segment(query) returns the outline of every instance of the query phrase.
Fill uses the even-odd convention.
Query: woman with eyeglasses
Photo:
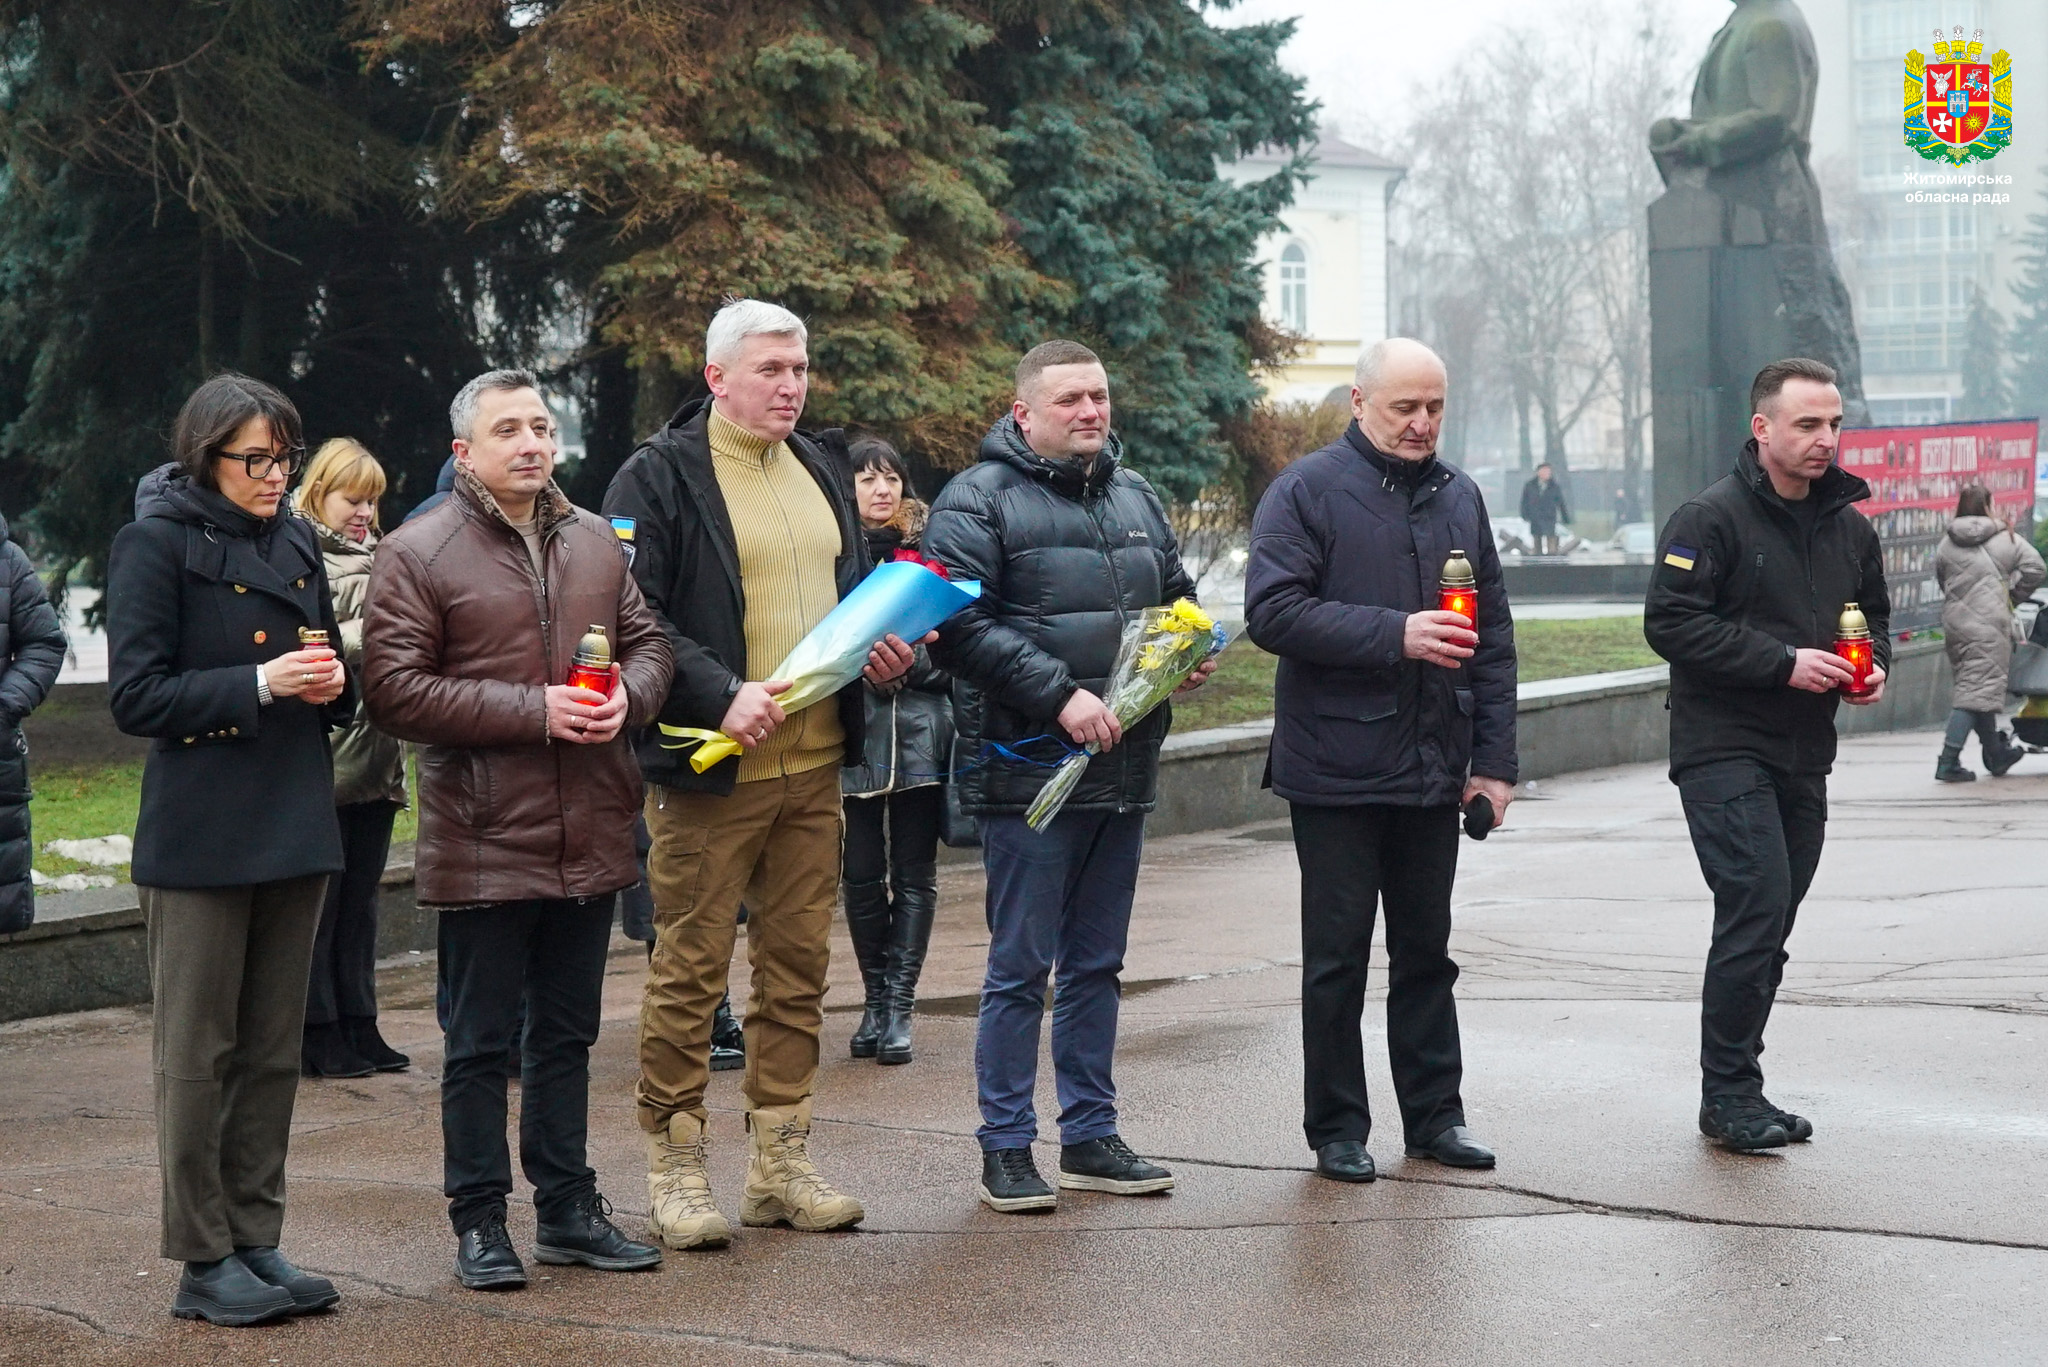
[[[334,798],[344,851],[344,869],[330,881],[314,947],[302,1053],[302,1074],[308,1077],[350,1078],[407,1069],[411,1059],[385,1042],[378,1028],[375,977],[379,887],[396,818],[407,802],[403,743],[373,728],[360,704],[346,729],[333,734]],[[372,564],[380,536],[377,507],[386,487],[386,475],[376,458],[356,440],[339,436],[324,443],[314,455],[294,499],[295,512],[310,522],[322,552],[340,635],[336,642],[347,668],[354,670],[362,659],[362,625]]]
[[[333,1306],[340,1297],[330,1281],[301,1272],[280,1254],[286,1154],[297,1085],[310,959],[327,880],[343,868],[327,733],[354,713],[322,558],[313,530],[286,507],[286,487],[304,459],[299,414],[276,388],[236,374],[217,374],[187,399],[172,432],[172,461],[139,481],[134,520],[114,538],[105,597],[111,710],[121,731],[150,738],[131,868],[145,919],[153,997],[155,1105],[161,1175],[162,1255],[185,1263],[172,1308],[175,1315],[235,1326]]]

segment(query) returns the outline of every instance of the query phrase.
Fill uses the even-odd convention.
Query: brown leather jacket
[[[443,906],[597,896],[638,882],[634,829],[643,791],[628,735],[651,719],[668,694],[672,651],[647,608],[608,522],[573,506],[553,484],[539,498],[546,579],[536,577],[525,545],[483,486],[463,474],[447,502],[393,532],[381,543],[373,566],[364,625],[363,682],[371,723],[389,735],[419,743],[419,828],[415,880],[419,902]],[[551,741],[546,732],[544,686],[564,681],[579,638],[593,623],[606,627],[629,699],[627,725],[611,743],[593,746]]]

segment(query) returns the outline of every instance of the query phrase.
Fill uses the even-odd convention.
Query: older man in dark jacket
[[[982,597],[943,629],[934,657],[960,681],[958,723],[964,753],[1059,737],[1100,749],[1064,809],[1043,831],[1028,830],[1022,815],[1048,777],[1045,769],[1003,760],[975,767],[961,778],[963,807],[982,817],[991,941],[976,1051],[985,1204],[1006,1212],[1051,1208],[1056,1199],[1031,1162],[1038,1041],[1048,975],[1057,968],[1052,1048],[1062,1104],[1060,1186],[1134,1195],[1169,1188],[1172,1174],[1138,1157],[1119,1136],[1112,1071],[1123,955],[1141,851],[1144,814],[1155,804],[1158,748],[1171,722],[1163,706],[1126,733],[1103,699],[1125,623],[1139,612],[1194,593],[1159,501],[1147,482],[1120,464],[1104,369],[1094,353],[1072,341],[1053,341],[1032,349],[1018,366],[1014,408],[983,441],[980,462],[951,481],[933,506],[924,549],[958,578],[981,581]]]
[[[1447,384],[1443,363],[1421,343],[1392,338],[1366,350],[1353,390],[1354,421],[1338,441],[1292,464],[1270,487],[1255,517],[1246,588],[1247,628],[1254,642],[1279,656],[1269,786],[1290,803],[1302,883],[1305,1134],[1324,1176],[1359,1183],[1374,1178],[1360,1029],[1376,903],[1384,902],[1389,956],[1388,1045],[1408,1154],[1462,1167],[1491,1167],[1495,1157],[1467,1131],[1460,1090],[1462,1066],[1448,942],[1460,803],[1495,825],[1504,817],[1517,775],[1515,741],[1516,673],[1512,623],[1483,499],[1471,479],[1434,458]],[[1445,561],[1460,550],[1477,569],[1477,620],[1434,608]]]
[[[18,931],[33,923],[34,904],[27,750],[19,729],[22,720],[41,703],[54,684],[68,647],[61,624],[27,555],[8,536],[7,524],[0,518],[0,934]]]
[[[445,1191],[458,1241],[457,1276],[470,1289],[522,1287],[526,1273],[504,1229],[511,1184],[504,1061],[525,999],[520,1159],[535,1188],[537,1259],[623,1271],[658,1265],[660,1249],[625,1238],[611,1223],[586,1153],[589,1050],[597,1037],[615,894],[639,880],[633,829],[641,780],[623,728],[650,718],[666,693],[673,660],[606,521],[572,506],[552,480],[556,428],[530,373],[494,370],[467,384],[450,408],[459,473],[452,497],[383,541],[372,574],[364,627],[364,684],[371,723],[389,735],[420,744],[420,828],[415,870],[420,901],[439,907],[439,955],[450,1002],[442,1093]],[[617,675],[608,694],[563,683],[582,634],[594,623],[611,639]]]

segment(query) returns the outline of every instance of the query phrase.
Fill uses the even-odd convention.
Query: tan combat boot
[[[665,1132],[649,1135],[649,1234],[674,1250],[724,1247],[730,1240],[730,1225],[713,1203],[706,1167],[707,1143],[705,1115],[686,1111],[671,1115]]]
[[[755,1109],[748,1114],[750,1158],[741,1211],[743,1225],[764,1226],[783,1222],[800,1231],[828,1231],[850,1227],[865,1218],[860,1202],[831,1188],[814,1167],[806,1148],[811,1125],[811,1101],[807,1098],[792,1109]]]

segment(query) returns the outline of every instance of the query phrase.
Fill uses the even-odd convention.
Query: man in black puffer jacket
[[[0,934],[23,930],[34,920],[34,898],[31,875],[33,848],[30,823],[27,751],[19,724],[46,697],[58,674],[68,646],[61,624],[27,555],[10,538],[4,518],[0,518]]]
[[[1053,1051],[1063,1104],[1060,1186],[1128,1194],[1165,1190],[1173,1176],[1133,1154],[1118,1135],[1112,1067],[1123,955],[1141,851],[1144,815],[1155,803],[1158,749],[1171,723],[1164,705],[1126,733],[1102,700],[1127,620],[1194,592],[1159,499],[1144,479],[1120,465],[1120,445],[1111,430],[1107,376],[1095,353],[1069,340],[1034,347],[1019,364],[1014,409],[984,438],[980,462],[951,481],[934,503],[923,549],[957,578],[981,581],[982,597],[942,629],[934,658],[955,676],[961,753],[989,757],[960,778],[963,807],[982,817],[990,948],[976,1054],[983,1156],[982,1200],[1000,1212],[1046,1209],[1056,1200],[1031,1163],[1038,1040],[1048,974],[1058,965]],[[1100,750],[1060,814],[1040,832],[1027,829],[1022,815],[1051,772],[1000,752],[1050,736]]]

